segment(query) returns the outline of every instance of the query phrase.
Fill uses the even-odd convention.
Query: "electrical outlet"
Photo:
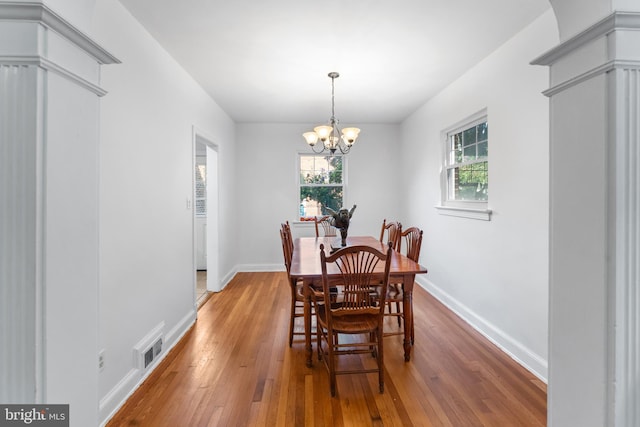
[[[100,351],[98,357],[98,364],[99,372],[103,372],[105,365],[105,351],[104,349]]]

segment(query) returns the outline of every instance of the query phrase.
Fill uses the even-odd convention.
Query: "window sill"
[[[489,209],[475,209],[463,207],[443,206],[435,206],[435,207],[440,215],[445,215],[479,220],[490,221],[492,211]]]

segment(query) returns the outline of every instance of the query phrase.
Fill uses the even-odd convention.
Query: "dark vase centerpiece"
[[[337,212],[330,208],[326,207],[327,210],[331,216],[331,224],[340,231],[341,239],[340,247],[345,247],[347,246],[346,242],[350,220],[357,206],[354,204],[350,211],[344,207],[343,207]]]

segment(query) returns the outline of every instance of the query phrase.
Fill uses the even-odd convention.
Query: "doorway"
[[[193,229],[195,278],[194,282],[194,300],[197,307],[204,303],[211,292],[216,292],[220,290],[220,285],[218,265],[219,254],[218,219],[218,195],[219,191],[218,172],[218,147],[209,139],[194,130],[194,168],[193,172],[194,180],[194,225]]]

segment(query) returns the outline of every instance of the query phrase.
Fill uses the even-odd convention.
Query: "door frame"
[[[215,203],[211,203],[207,194],[207,220],[206,233],[207,247],[210,247],[209,241],[214,241],[219,243],[219,229],[217,220],[210,223],[210,207],[215,206],[215,219],[219,218],[219,144],[216,143],[213,138],[193,125],[192,140],[192,165],[191,169],[192,185],[191,205],[192,215],[192,260],[193,284],[192,289],[194,306],[197,312],[197,242],[196,229],[195,189],[196,157],[198,153],[197,146],[201,144],[210,149],[216,153],[216,158],[215,169],[216,177],[215,181],[217,185],[215,192],[217,199]],[[216,292],[220,290],[219,260],[219,244],[215,244],[217,249],[214,254],[210,254],[207,249],[207,291],[212,292]],[[210,172],[210,168],[207,166],[207,176]]]

